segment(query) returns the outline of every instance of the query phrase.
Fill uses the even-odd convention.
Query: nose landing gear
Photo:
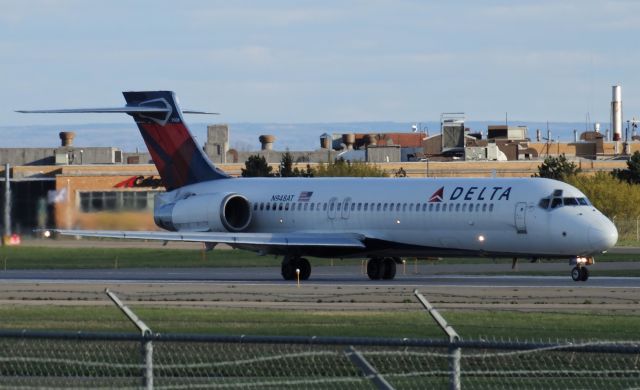
[[[587,267],[583,266],[579,267],[577,266],[573,268],[571,272],[571,276],[574,281],[587,281],[589,277],[589,272]]]
[[[591,265],[595,263],[594,257],[575,257],[570,260],[569,264],[574,266],[571,272],[571,276],[574,281],[587,281],[589,277],[589,271],[586,265]]]

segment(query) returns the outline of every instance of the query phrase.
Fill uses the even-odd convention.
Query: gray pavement
[[[406,271],[399,267],[396,279],[389,281],[370,281],[359,266],[331,266],[315,267],[310,279],[303,284],[334,285],[401,286],[450,286],[454,287],[485,286],[508,287],[574,287],[578,288],[599,287],[615,287],[640,288],[640,278],[630,277],[615,277],[597,276],[597,269],[592,267],[592,277],[586,282],[573,282],[569,275],[570,266],[563,264],[527,264],[525,268],[545,270],[551,269],[566,270],[566,276],[532,276],[518,275],[517,270],[510,275],[491,276],[483,275],[459,275],[446,272],[463,267],[468,270],[476,269],[505,271],[511,265],[499,264],[485,264],[481,265],[421,265],[418,269],[419,273],[415,274],[413,266],[407,266]],[[248,284],[292,284],[281,279],[278,267],[253,267],[249,268],[176,268],[80,270],[14,270],[0,271],[0,283],[24,282],[61,283],[71,284],[92,281],[98,282],[139,283],[149,282],[166,283],[187,283],[198,282]],[[609,270],[618,263],[602,263]]]

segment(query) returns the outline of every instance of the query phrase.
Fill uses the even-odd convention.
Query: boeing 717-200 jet
[[[310,278],[311,266],[305,256],[348,258],[353,257],[368,258],[367,273],[371,280],[393,279],[402,257],[455,257],[563,258],[575,265],[571,273],[572,279],[586,281],[589,275],[586,265],[593,264],[593,256],[605,252],[617,242],[618,234],[615,225],[591,204],[585,195],[571,185],[558,181],[540,178],[434,178],[412,179],[374,178],[233,178],[213,165],[196,142],[184,122],[182,113],[200,113],[193,111],[181,111],[174,93],[170,91],[124,92],[125,107],[24,111],[30,113],[126,113],[133,117],[148,148],[166,191],[157,195],[154,208],[155,224],[166,231],[119,231],[57,230],[60,234],[94,237],[129,238],[151,240],[204,242],[209,249],[220,243],[265,254],[284,256],[280,272],[285,280]]]

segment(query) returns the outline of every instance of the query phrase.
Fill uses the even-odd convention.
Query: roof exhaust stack
[[[275,140],[275,136],[273,135],[262,135],[258,137],[261,144],[261,150],[272,150],[273,148],[273,144]]]
[[[64,147],[72,147],[73,145],[73,141],[75,137],[75,132],[63,131],[59,133],[59,136],[61,140],[61,146]]]

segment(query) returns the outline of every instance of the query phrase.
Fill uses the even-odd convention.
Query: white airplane
[[[154,215],[156,224],[167,231],[119,231],[55,230],[64,235],[174,241],[204,242],[210,250],[219,243],[264,254],[283,255],[281,271],[285,280],[310,278],[311,266],[305,256],[330,257],[368,257],[367,274],[371,280],[393,279],[402,257],[461,256],[523,258],[565,258],[574,266],[571,275],[574,281],[587,281],[589,274],[586,265],[593,264],[593,256],[605,252],[617,243],[618,233],[614,224],[591,204],[584,194],[574,187],[563,182],[540,178],[438,178],[416,179],[368,178],[232,178],[211,163],[196,142],[184,122],[182,113],[202,113],[194,111],[182,111],[172,91],[123,92],[127,103],[125,107],[114,108],[20,111],[30,113],[53,113],[119,112],[133,115],[167,191],[156,196]]]

